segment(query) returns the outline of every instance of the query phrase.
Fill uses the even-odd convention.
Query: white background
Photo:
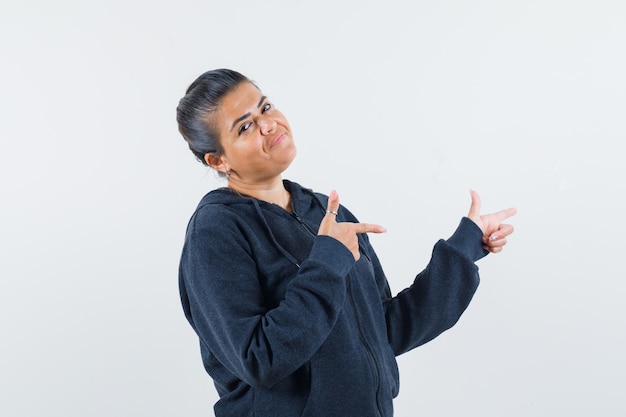
[[[397,416],[622,416],[626,411],[623,396],[626,380],[624,228],[624,142],[626,138],[626,2],[615,0],[467,1],[232,1],[171,1],[123,0],[105,1],[4,1],[0,7],[0,416],[208,416],[217,397],[211,381],[202,368],[196,336],[184,318],[178,297],[177,265],[187,220],[204,192],[224,184],[193,158],[177,130],[174,109],[187,86],[204,71],[221,67],[235,68],[252,78],[291,120],[299,154],[285,176],[323,193],[337,188],[342,201],[363,221],[384,224],[389,233],[372,237],[395,294],[426,264],[435,240],[448,237],[469,207],[469,188],[475,188],[482,196],[484,213],[515,205],[520,213],[509,221],[517,228],[504,253],[480,260],[482,285],[458,325],[431,343],[400,357],[401,392],[395,403]]]

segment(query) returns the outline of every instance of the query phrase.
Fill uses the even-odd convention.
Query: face
[[[221,108],[214,113],[211,120],[218,133],[223,152],[219,157],[206,157],[208,163],[219,171],[230,172],[230,181],[238,181],[250,184],[258,184],[280,177],[281,173],[291,164],[296,154],[296,149],[293,140],[290,125],[282,113],[276,109],[257,87],[247,81],[238,86],[224,97]]]

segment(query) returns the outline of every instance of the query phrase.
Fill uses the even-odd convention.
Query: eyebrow
[[[237,124],[245,119],[250,116],[250,113],[248,112],[236,119],[233,123],[230,130],[232,131]],[[259,108],[267,98],[267,96],[262,96],[260,100],[257,105],[257,108]]]

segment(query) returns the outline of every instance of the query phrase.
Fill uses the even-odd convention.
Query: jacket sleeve
[[[227,370],[251,386],[267,388],[291,374],[308,361],[325,340],[335,324],[346,295],[345,278],[354,263],[353,254],[338,241],[328,236],[316,236],[309,258],[301,264],[295,276],[287,286],[284,298],[277,307],[267,310],[259,282],[258,269],[253,248],[241,229],[242,225],[228,211],[193,216],[189,225],[180,264],[179,282],[182,302],[186,316],[203,344]]]
[[[433,339],[456,323],[469,304],[479,284],[478,268],[474,262],[488,254],[482,247],[482,233],[478,226],[465,216],[450,239],[438,241],[434,246],[430,260],[425,269],[416,276],[412,285],[392,297],[379,261],[374,253],[373,258],[377,282],[380,290],[386,317],[388,338],[394,353],[399,355]]]

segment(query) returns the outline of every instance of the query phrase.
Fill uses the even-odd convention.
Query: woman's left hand
[[[471,205],[467,217],[476,223],[483,233],[482,243],[484,249],[492,253],[499,253],[507,242],[506,237],[513,233],[514,229],[512,225],[508,224],[502,224],[501,222],[517,213],[516,208],[510,208],[493,213],[481,215],[480,212],[481,201],[477,192],[470,189],[471,201]]]

